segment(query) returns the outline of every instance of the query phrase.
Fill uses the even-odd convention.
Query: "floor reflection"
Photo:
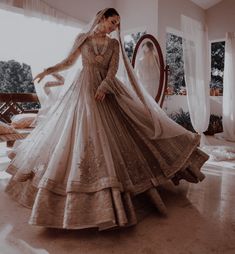
[[[229,223],[235,226],[235,170],[216,166],[207,166],[203,168],[203,171],[206,175],[206,179],[202,183],[195,185],[190,185],[187,192],[187,197],[190,201],[198,210],[202,215],[209,219],[215,219],[222,228],[224,223]]]
[[[68,254],[82,253],[97,254],[104,254],[108,253],[119,254],[128,254],[132,253],[141,254],[154,254],[158,253],[165,254],[235,254],[235,168],[233,162],[225,163],[220,162],[207,164],[203,167],[203,171],[206,175],[205,180],[198,184],[192,184],[182,181],[179,186],[175,186],[170,182],[159,190],[166,205],[169,213],[167,217],[161,217],[155,208],[146,214],[142,213],[142,217],[137,226],[126,229],[109,231],[110,232],[98,232],[95,230],[66,230],[48,229],[41,227],[35,227],[28,224],[31,211],[21,206],[9,198],[3,191],[8,180],[3,178],[9,177],[9,175],[0,171],[0,211],[1,215],[0,224],[0,229],[9,224],[13,225],[13,229],[10,235],[17,239],[21,239],[33,246],[47,250],[51,254]]]

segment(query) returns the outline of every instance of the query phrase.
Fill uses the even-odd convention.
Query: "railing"
[[[0,93],[0,120],[6,123],[10,123],[11,121],[11,117],[14,115],[24,113],[37,113],[38,111],[37,109],[33,109],[29,110],[23,108],[19,103],[35,102],[39,102],[37,95],[34,93]]]

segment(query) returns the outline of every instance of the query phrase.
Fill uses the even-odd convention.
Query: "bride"
[[[171,180],[176,186],[182,178],[195,183],[203,180],[204,176],[200,171],[201,166],[209,157],[198,148],[200,137],[186,130],[168,118],[147,91],[139,85],[128,59],[124,52],[120,37],[120,17],[117,11],[111,7],[99,12],[89,26],[87,30],[79,34],[69,55],[65,60],[47,69],[35,77],[40,82],[46,75],[53,74],[69,68],[76,63],[77,59],[81,56],[83,67],[81,71],[77,69],[71,82],[66,77],[64,85],[59,88],[59,95],[40,119],[35,128],[29,136],[15,147],[10,156],[12,160],[6,171],[13,175],[6,188],[6,192],[21,204],[32,209],[29,224],[51,227],[73,229],[96,227],[100,230],[116,227],[121,227],[133,225],[137,223],[135,208],[133,200],[138,198],[141,193],[154,204],[161,213],[166,214],[166,208],[157,190],[159,186]],[[122,66],[124,71],[119,80],[117,76]],[[110,33],[117,35],[117,39],[111,38]]]

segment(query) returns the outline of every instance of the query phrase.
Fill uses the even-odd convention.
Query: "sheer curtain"
[[[185,77],[187,92],[187,98],[190,116],[192,124],[196,132],[202,135],[201,145],[205,143],[204,135],[203,132],[207,130],[209,123],[210,112],[209,95],[209,80],[208,47],[207,31],[201,23],[188,17],[181,15],[181,26],[183,34],[183,51],[184,63]]]
[[[5,61],[13,59],[21,63],[25,63],[31,66],[32,73],[33,77],[44,69],[61,61],[65,57],[66,57],[72,46],[77,35],[84,24],[55,9],[44,2],[39,0],[21,0],[22,8],[14,8],[15,1],[9,0],[0,1],[0,17],[1,39],[1,45],[0,50],[1,60]],[[50,99],[43,89],[42,83],[34,85],[42,107],[46,105],[46,101]],[[53,77],[47,77],[46,81],[53,80]]]
[[[214,145],[204,146],[202,149],[210,155],[211,160],[220,161],[224,161],[235,160],[235,147],[233,143],[227,141],[235,141],[235,33],[227,33],[226,37],[225,54],[225,61],[223,91],[223,125],[224,133],[218,133],[213,135],[221,141],[213,141],[218,144]]]
[[[226,34],[225,55],[224,81],[223,86],[223,128],[224,132],[223,135],[226,140],[231,141],[235,141],[235,32],[230,32]]]

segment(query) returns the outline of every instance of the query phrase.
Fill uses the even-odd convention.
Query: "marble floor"
[[[112,254],[212,254],[235,254],[235,162],[231,161],[229,164],[217,163],[208,163],[203,167],[203,171],[206,175],[205,180],[199,184],[189,184],[183,181],[180,186],[175,187],[169,183],[162,192],[162,196],[167,206],[169,213],[167,217],[161,217],[157,211],[153,210],[150,211],[142,217],[137,226],[125,229],[102,232],[98,232],[92,229],[88,230],[76,230],[72,231],[42,228],[28,225],[27,222],[31,210],[22,207],[10,199],[4,192],[4,187],[7,181],[7,175],[2,173],[0,183],[0,229],[9,224],[13,226],[13,231],[9,234],[16,239],[21,239],[35,248],[40,248],[45,250],[51,254]],[[2,249],[0,240],[0,251]]]

